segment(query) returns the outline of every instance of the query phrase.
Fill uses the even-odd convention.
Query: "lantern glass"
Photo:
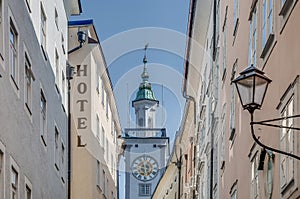
[[[252,103],[253,99],[253,95],[254,77],[252,76],[253,77],[249,77],[236,82],[236,84],[240,99],[243,107],[244,107]]]
[[[255,82],[255,90],[254,101],[253,103],[257,104],[259,108],[261,107],[264,99],[265,95],[269,82],[265,79],[258,76],[254,78],[256,79]]]

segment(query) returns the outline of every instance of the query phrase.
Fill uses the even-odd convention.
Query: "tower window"
[[[150,196],[151,192],[151,184],[139,184],[139,195],[142,196]]]
[[[138,144],[135,144],[135,147],[138,148]]]
[[[143,118],[139,118],[138,123],[139,126],[143,126]]]

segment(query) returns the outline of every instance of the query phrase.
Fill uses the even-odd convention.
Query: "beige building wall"
[[[117,198],[118,191],[117,188],[117,169],[119,154],[118,142],[117,138],[121,135],[121,129],[116,106],[109,75],[106,69],[106,64],[98,38],[94,28],[92,20],[85,20],[81,21],[69,22],[69,63],[75,67],[75,75],[71,82],[71,91],[72,139],[72,152],[71,159],[72,163],[71,174],[71,193],[71,198],[107,198],[112,199]],[[77,35],[78,31],[83,31],[86,36],[86,41],[80,48]]]
[[[0,72],[1,76],[0,81],[0,101],[1,105],[0,110],[0,186],[0,199],[15,198],[19,199],[32,198],[66,198],[67,192],[67,112],[65,105],[62,82],[58,88],[55,83],[56,74],[54,68],[58,68],[60,75],[64,72],[67,54],[63,52],[62,45],[67,46],[67,40],[56,39],[62,37],[67,38],[67,21],[70,14],[80,14],[80,3],[76,1],[49,1],[33,0],[29,1],[9,0],[0,0],[0,7]],[[40,34],[41,30],[41,4],[48,7],[44,9],[46,16],[43,45],[47,46],[45,53],[41,46]],[[54,43],[60,60],[56,65],[54,56],[55,52]],[[55,22],[55,10],[60,20]],[[74,8],[74,11],[65,12]]]
[[[199,102],[198,119],[200,130],[197,134],[201,139],[203,127],[203,119],[210,119],[207,114],[202,115],[203,111],[213,114],[208,107],[215,107],[211,105],[216,102],[214,116],[216,122],[208,126],[209,130],[206,136],[213,135],[213,160],[208,156],[201,156],[201,148],[211,148],[209,144],[200,139],[199,146],[199,158],[195,155],[196,165],[196,174],[198,182],[196,186],[197,198],[206,198],[211,196],[215,198],[299,198],[299,161],[270,151],[265,151],[256,144],[251,136],[250,125],[250,116],[248,112],[243,110],[239,101],[236,90],[231,82],[243,69],[252,64],[262,70],[273,80],[268,91],[261,111],[256,111],[254,119],[257,121],[299,114],[299,108],[299,70],[297,66],[299,62],[299,52],[297,32],[300,12],[298,1],[257,0],[249,1],[215,1],[215,8],[203,1],[197,1],[191,1],[196,7],[189,21],[189,36],[203,47],[204,51],[195,48],[188,42],[187,55],[188,64],[185,68],[187,81],[190,88],[207,88],[200,91],[198,95],[193,95],[191,90],[186,89],[196,100],[202,102],[208,99],[203,107]],[[287,130],[262,126],[255,126],[255,132],[262,142],[270,146],[299,155],[299,136],[297,131]],[[283,122],[275,122],[275,124],[297,126],[299,122],[297,118]],[[213,161],[213,173],[205,172],[207,161]],[[204,54],[210,54],[212,58],[212,64],[205,64]],[[208,183],[213,178],[213,186],[204,185],[200,182]],[[215,101],[210,101],[209,96],[212,91]],[[213,24],[216,28],[214,33],[211,28]],[[198,58],[193,58],[193,54],[199,54]],[[194,71],[200,71],[198,77]],[[217,75],[213,72],[217,70]]]
[[[284,6],[281,1],[256,1],[249,2],[237,1],[236,7],[237,13],[237,21],[234,20],[235,5],[234,2],[222,2],[222,10],[221,21],[227,26],[226,53],[226,77],[222,82],[224,88],[220,94],[223,98],[221,103],[226,104],[226,124],[227,133],[225,141],[225,152],[226,156],[224,173],[221,177],[222,185],[222,196],[234,195],[235,190],[238,198],[253,198],[257,197],[262,198],[295,198],[299,197],[299,192],[295,191],[299,186],[299,163],[295,160],[293,160],[277,153],[267,152],[266,157],[261,156],[262,152],[262,148],[255,144],[250,134],[249,115],[247,111],[242,110],[240,103],[235,91],[235,100],[232,105],[233,96],[227,95],[232,91],[231,77],[237,77],[239,72],[248,66],[251,62],[248,56],[249,46],[250,25],[255,19],[256,12],[256,40],[256,52],[254,65],[265,72],[267,76],[273,80],[268,91],[261,111],[256,111],[255,116],[255,120],[260,120],[281,117],[290,99],[292,99],[293,109],[289,115],[294,115],[298,113],[299,109],[298,92],[298,79],[299,71],[296,66],[299,61],[297,54],[300,50],[296,44],[299,40],[296,36],[295,29],[300,14],[299,5],[296,1],[287,1]],[[256,126],[255,132],[262,142],[269,146],[297,154],[299,155],[299,147],[298,149],[299,138],[296,131],[294,133],[288,132],[289,139],[282,137],[282,130],[277,128],[272,128],[260,126]],[[268,163],[273,164],[273,169],[268,180]],[[264,22],[264,5],[267,9],[267,14],[266,25]],[[284,140],[289,147],[284,149],[283,144]],[[262,170],[258,170],[259,163],[263,164]],[[297,119],[295,119],[292,124],[297,126]],[[267,182],[273,188],[267,189]],[[227,19],[224,23],[226,16],[226,8],[227,10]],[[266,32],[264,37],[264,27],[266,27]],[[229,109],[234,106],[234,112]],[[265,38],[266,43],[263,43],[263,38]],[[272,2],[272,6],[269,8],[270,2]],[[230,126],[234,119],[233,126]],[[269,18],[273,18],[271,22]],[[282,14],[283,11],[287,13]]]
[[[165,198],[163,199],[189,198],[193,198],[193,192],[195,184],[193,174],[194,176],[194,159],[193,161],[194,153],[193,137],[194,133],[194,107],[192,101],[187,101],[185,106],[183,119],[181,126],[176,135],[174,144],[171,155],[168,162],[166,170],[163,175],[155,189],[152,198],[154,199],[158,199]]]

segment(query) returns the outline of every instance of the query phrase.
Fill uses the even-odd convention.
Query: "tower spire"
[[[143,83],[147,83],[149,79],[149,74],[148,74],[146,65],[147,61],[146,52],[149,44],[148,43],[145,45],[144,52],[145,50],[144,55],[143,61],[144,65],[143,74],[142,72],[141,77],[143,81]]]

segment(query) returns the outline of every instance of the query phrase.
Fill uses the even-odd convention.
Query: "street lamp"
[[[300,115],[279,118],[267,120],[262,121],[254,122],[254,118],[253,114],[256,109],[260,109],[263,103],[268,86],[272,80],[265,76],[264,72],[255,67],[256,66],[251,65],[240,73],[238,77],[232,81],[236,86],[237,91],[243,108],[248,110],[251,116],[251,120],[250,124],[251,128],[251,133],[254,140],[257,144],[266,149],[285,155],[295,158],[300,160],[300,157],[290,153],[273,148],[264,144],[260,142],[259,138],[257,138],[254,132],[254,124],[282,128],[287,128],[296,130],[300,130],[300,128],[271,124],[269,123],[271,122],[289,119],[291,118],[300,117]]]

